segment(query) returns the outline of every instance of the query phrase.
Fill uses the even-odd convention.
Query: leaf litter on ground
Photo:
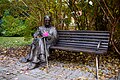
[[[69,70],[74,70],[78,69],[83,71],[90,72],[96,74],[95,70],[95,57],[93,54],[92,56],[88,54],[85,54],[80,52],[79,54],[77,53],[68,52],[64,51],[60,51],[56,50],[57,51],[53,52],[49,58],[50,61],[51,59],[50,67],[55,66],[60,66],[64,68],[71,69]],[[120,61],[119,57],[113,56],[113,54],[109,54],[111,53],[104,55],[100,55],[99,62],[100,60],[99,71],[99,75],[101,79],[109,78],[117,76],[118,72],[120,68]],[[19,46],[21,47],[14,48],[10,47],[12,48],[0,48],[0,67],[1,65],[8,66],[8,63],[10,67],[11,64],[15,64],[13,63],[18,60],[22,57],[26,56],[29,52],[30,51],[30,47],[28,46]],[[24,70],[23,73],[28,74],[27,70]],[[44,68],[41,68],[41,70],[46,70],[46,67],[42,67]],[[58,64],[60,63],[58,62],[63,63],[62,65]],[[120,56],[120,55],[118,55],[116,56]],[[90,68],[93,67],[94,67],[94,68]]]

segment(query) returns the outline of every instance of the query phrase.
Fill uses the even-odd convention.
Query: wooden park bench
[[[50,47],[50,49],[64,50],[66,51],[81,52],[85,53],[94,54],[96,55],[96,77],[98,80],[98,62],[99,64],[98,59],[99,55],[102,54],[107,53],[109,43],[110,35],[108,31],[97,31],[81,30],[74,31],[64,30],[59,30],[58,33],[58,41],[56,45]]]

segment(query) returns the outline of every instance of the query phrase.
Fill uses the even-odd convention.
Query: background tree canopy
[[[31,37],[38,27],[39,26],[43,25],[43,19],[44,15],[51,15],[53,20],[52,23],[57,29],[61,29],[68,30],[66,29],[79,30],[105,30],[110,31],[111,37],[111,41],[110,45],[115,48],[113,50],[119,53],[120,53],[120,22],[120,1],[118,0],[75,0],[0,0],[0,36],[18,36]]]

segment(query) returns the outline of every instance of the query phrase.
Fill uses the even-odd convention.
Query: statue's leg
[[[39,57],[40,61],[40,67],[42,67],[46,66],[46,60],[45,51],[45,47],[43,39],[40,39],[39,41],[40,53]]]
[[[28,57],[25,57],[30,61],[32,61],[35,48],[35,45],[33,44],[31,45],[30,54],[29,52]]]
[[[28,69],[33,69],[37,67],[37,65],[40,61],[38,57],[39,55],[39,41],[33,41],[36,43],[32,45],[31,50],[30,57],[29,58],[30,62],[28,66]]]
[[[20,58],[20,62],[25,63],[31,60],[32,59],[32,55],[34,47],[33,43],[30,47],[30,53],[29,53],[24,57]]]

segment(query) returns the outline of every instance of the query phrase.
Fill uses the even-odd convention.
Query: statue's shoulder
[[[39,26],[38,30],[39,29],[40,30],[44,28],[44,26]]]
[[[51,27],[52,29],[56,29],[56,27],[52,26]]]

